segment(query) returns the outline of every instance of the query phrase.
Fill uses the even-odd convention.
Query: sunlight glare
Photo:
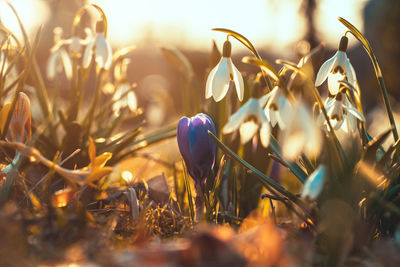
[[[33,0],[8,0],[15,8],[17,12],[20,17],[25,28],[28,33],[35,33],[36,29],[47,20],[49,13],[48,7],[43,1]],[[17,20],[14,14],[4,0],[0,0],[0,21],[6,27],[14,33],[18,38],[22,39],[22,34]]]

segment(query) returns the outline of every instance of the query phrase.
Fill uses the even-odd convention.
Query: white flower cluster
[[[257,99],[252,97],[235,112],[223,128],[223,134],[229,134],[239,129],[241,143],[246,143],[255,138],[259,132],[262,145],[267,148],[270,141],[271,127],[279,126],[281,131],[282,155],[287,161],[295,161],[301,155],[318,155],[322,142],[321,125],[323,130],[330,129],[325,127],[327,122],[321,111],[316,120],[314,120],[302,102],[289,98],[290,91],[282,86],[279,81],[275,81],[276,85],[269,93]],[[339,49],[336,54],[322,65],[316,77],[315,86],[320,86],[327,78],[328,82],[329,96],[325,101],[324,106],[330,123],[335,131],[341,131],[347,133],[355,133],[358,128],[358,121],[365,121],[364,115],[352,105],[350,95],[343,83],[347,82],[352,88],[353,93],[358,94],[358,86],[355,71],[346,54],[348,39],[343,35],[339,45]],[[239,100],[243,101],[244,91],[244,85],[242,76],[232,62],[230,41],[226,41],[223,48],[223,55],[219,63],[211,71],[206,82],[206,99],[212,96],[216,102],[221,101],[225,96],[230,88],[235,87]],[[320,166],[309,178],[304,186],[302,196],[315,199],[321,191],[325,180],[326,166]],[[297,66],[301,68],[309,58],[305,56]]]
[[[47,77],[49,80],[53,80],[57,74],[63,70],[67,79],[71,79],[73,70],[72,59],[80,59],[82,56],[82,50],[84,46],[86,46],[83,53],[82,65],[84,68],[88,68],[93,58],[98,68],[107,70],[110,68],[112,61],[112,51],[110,43],[106,40],[105,33],[104,20],[99,20],[96,24],[96,33],[93,37],[92,31],[88,28],[85,28],[86,38],[82,39],[78,36],[73,36],[69,39],[62,39],[63,30],[59,27],[54,28],[54,45],[51,49],[51,53],[47,65]],[[68,50],[67,52],[66,46],[68,46]]]

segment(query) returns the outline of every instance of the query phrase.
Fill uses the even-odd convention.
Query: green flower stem
[[[84,141],[85,143],[87,139],[90,134],[90,130],[92,125],[95,111],[97,106],[100,99],[101,93],[101,85],[100,87],[102,76],[105,70],[102,68],[101,68],[97,77],[96,81],[95,92],[95,96],[91,106],[88,112],[87,119],[86,135],[85,136]]]
[[[260,180],[267,189],[271,191],[271,193],[276,194],[275,190],[286,197],[295,204],[307,214],[307,216],[311,218],[310,212],[308,210],[299,198],[287,190],[278,183],[273,180],[265,175],[247,162],[241,158],[221,142],[215,135],[208,131],[208,133],[213,139],[220,148],[229,156],[238,162],[242,165],[247,169],[253,172]]]
[[[395,139],[396,142],[399,138],[395,122],[393,114],[389,100],[388,95],[384,81],[382,76],[381,75],[378,79],[381,90],[382,96],[383,96],[385,105],[389,119],[392,129],[394,139]]]

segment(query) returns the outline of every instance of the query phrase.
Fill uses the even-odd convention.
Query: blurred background
[[[323,60],[331,57],[337,48],[340,37],[345,33],[346,29],[336,18],[340,16],[348,20],[364,33],[369,40],[378,58],[392,102],[395,112],[399,111],[400,90],[398,73],[400,54],[398,47],[400,35],[400,0],[258,0],[242,1],[238,0],[200,1],[176,0],[150,0],[146,1],[122,0],[11,0],[31,35],[43,24],[43,34],[39,50],[41,69],[45,70],[46,62],[53,44],[53,28],[59,26],[63,28],[63,38],[70,38],[72,21],[76,11],[85,4],[95,3],[102,7],[107,15],[109,24],[108,37],[114,49],[132,45],[137,47],[131,54],[131,63],[128,69],[130,82],[138,83],[136,90],[139,106],[145,108],[149,125],[158,126],[184,115],[180,95],[181,86],[179,74],[163,56],[159,46],[176,47],[188,58],[195,72],[200,96],[204,95],[205,82],[210,64],[209,57],[214,39],[220,49],[226,35],[210,30],[216,27],[229,28],[242,34],[252,41],[263,58],[274,64],[276,57],[297,62],[299,55],[323,42],[327,45]],[[381,125],[388,125],[371,63],[366,53],[351,36],[348,55],[355,69],[361,87],[364,107],[368,116],[374,116],[367,120],[370,125],[372,134],[378,133]],[[2,23],[21,36],[16,19],[5,3],[0,0],[0,18]],[[233,60],[239,70],[246,72],[258,71],[240,62],[241,58],[250,54],[240,43],[233,41]],[[94,28],[96,13],[86,19],[86,24]],[[59,94],[67,94],[68,85]],[[325,95],[323,87],[321,93]]]

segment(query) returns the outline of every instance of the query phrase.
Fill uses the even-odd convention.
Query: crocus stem
[[[198,223],[201,219],[203,214],[204,206],[204,198],[202,194],[196,190],[195,204],[196,208],[196,219],[195,219]]]

